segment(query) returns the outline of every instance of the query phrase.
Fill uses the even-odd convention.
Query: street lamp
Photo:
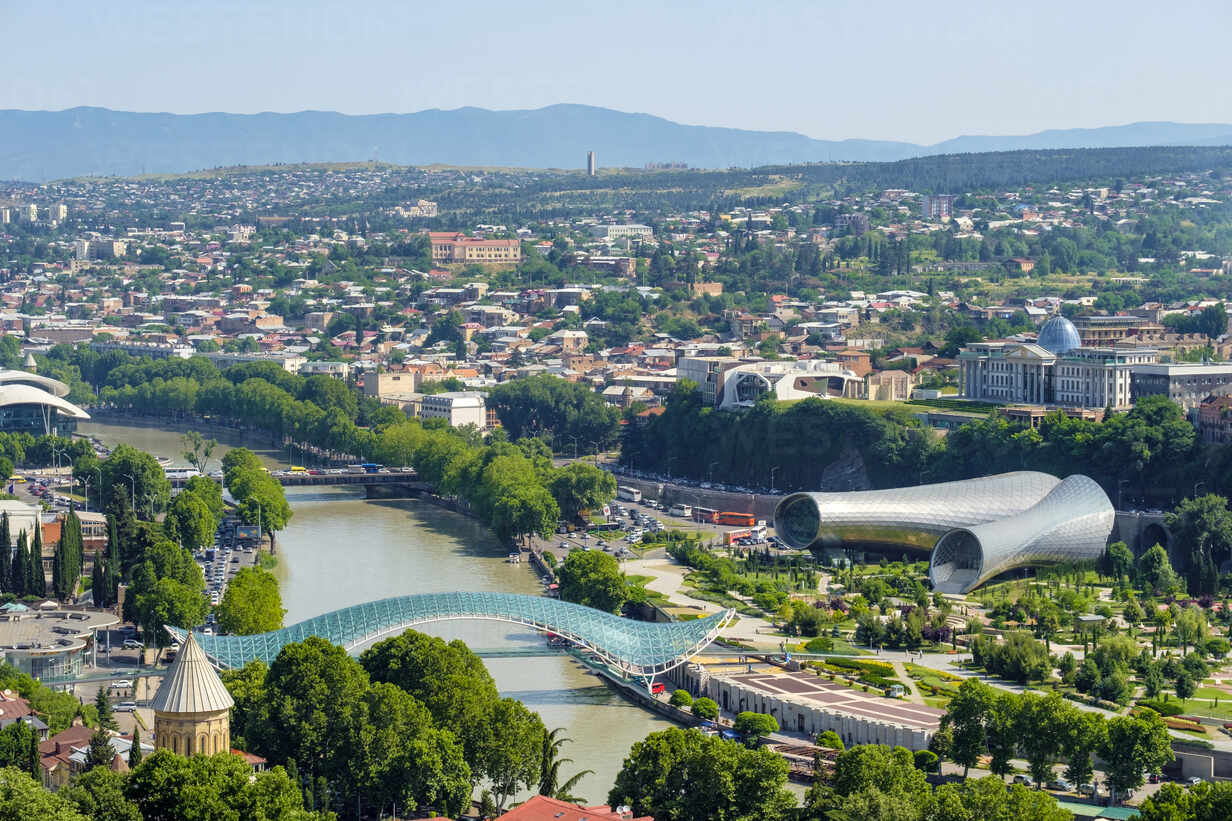
[[[1124,485],[1130,481],[1126,479],[1119,479],[1117,487],[1117,497],[1118,495],[1117,506],[1118,510],[1123,509],[1122,498],[1122,490]]]
[[[774,466],[770,468],[769,475],[769,490],[772,495],[774,492],[774,479],[775,473],[779,470],[779,466]]]
[[[714,468],[719,464],[718,460],[710,462],[708,469],[708,477],[710,481],[713,481],[714,475]]]
[[[595,463],[596,467],[598,466],[601,447],[601,441],[593,440],[588,443],[594,447],[595,451]]]

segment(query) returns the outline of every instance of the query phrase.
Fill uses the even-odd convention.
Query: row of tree
[[[1144,708],[1138,715],[1106,718],[1100,713],[1082,711],[1056,693],[1041,696],[1029,693],[1018,694],[997,689],[977,679],[966,679],[949,704],[932,748],[935,753],[964,767],[964,774],[985,755],[989,755],[988,769],[1002,778],[1012,772],[1011,759],[1018,755],[1027,760],[1030,773],[1039,785],[1052,779],[1052,768],[1063,759],[1067,765],[1066,776],[1075,785],[1089,782],[1093,771],[1092,756],[1097,755],[1104,762],[1106,781],[1117,794],[1141,786],[1147,773],[1157,773],[1174,758],[1167,729],[1158,713]]]

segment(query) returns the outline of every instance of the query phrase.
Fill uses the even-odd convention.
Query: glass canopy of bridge
[[[730,609],[702,619],[682,622],[658,623],[634,621],[588,607],[544,597],[501,593],[459,593],[416,594],[379,600],[336,610],[272,632],[247,636],[213,636],[196,633],[195,637],[211,661],[220,668],[238,668],[255,659],[271,663],[284,646],[315,635],[350,649],[386,635],[396,634],[414,626],[440,621],[465,619],[498,620],[557,634],[598,655],[607,664],[627,675],[651,678],[683,663],[713,642],[735,614]],[[186,630],[168,625],[168,631],[178,642],[184,639]]]

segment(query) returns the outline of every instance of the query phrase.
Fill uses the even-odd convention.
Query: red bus
[[[752,527],[757,523],[754,515],[750,513],[726,512],[719,512],[716,519],[717,524],[742,527]]]
[[[715,523],[718,514],[717,510],[696,506],[692,507],[692,517],[695,522],[704,523]]]

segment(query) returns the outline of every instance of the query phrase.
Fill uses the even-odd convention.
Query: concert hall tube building
[[[857,546],[932,551],[929,576],[936,590],[963,594],[1002,572],[1022,566],[1099,558],[1113,526],[1115,513],[1102,488],[1088,477],[1076,475],[1064,480],[1043,472],[1021,471],[966,480],[874,491],[797,493],[785,497],[776,508],[774,522],[778,537],[794,548]]]
[[[1099,559],[1102,554],[1115,522],[1115,511],[1105,492],[1094,480],[1082,475],[1070,475],[1034,506],[1014,516],[970,527],[958,528],[942,536],[931,554],[929,577],[935,591],[946,593],[966,593],[1003,572],[1025,566]]]

